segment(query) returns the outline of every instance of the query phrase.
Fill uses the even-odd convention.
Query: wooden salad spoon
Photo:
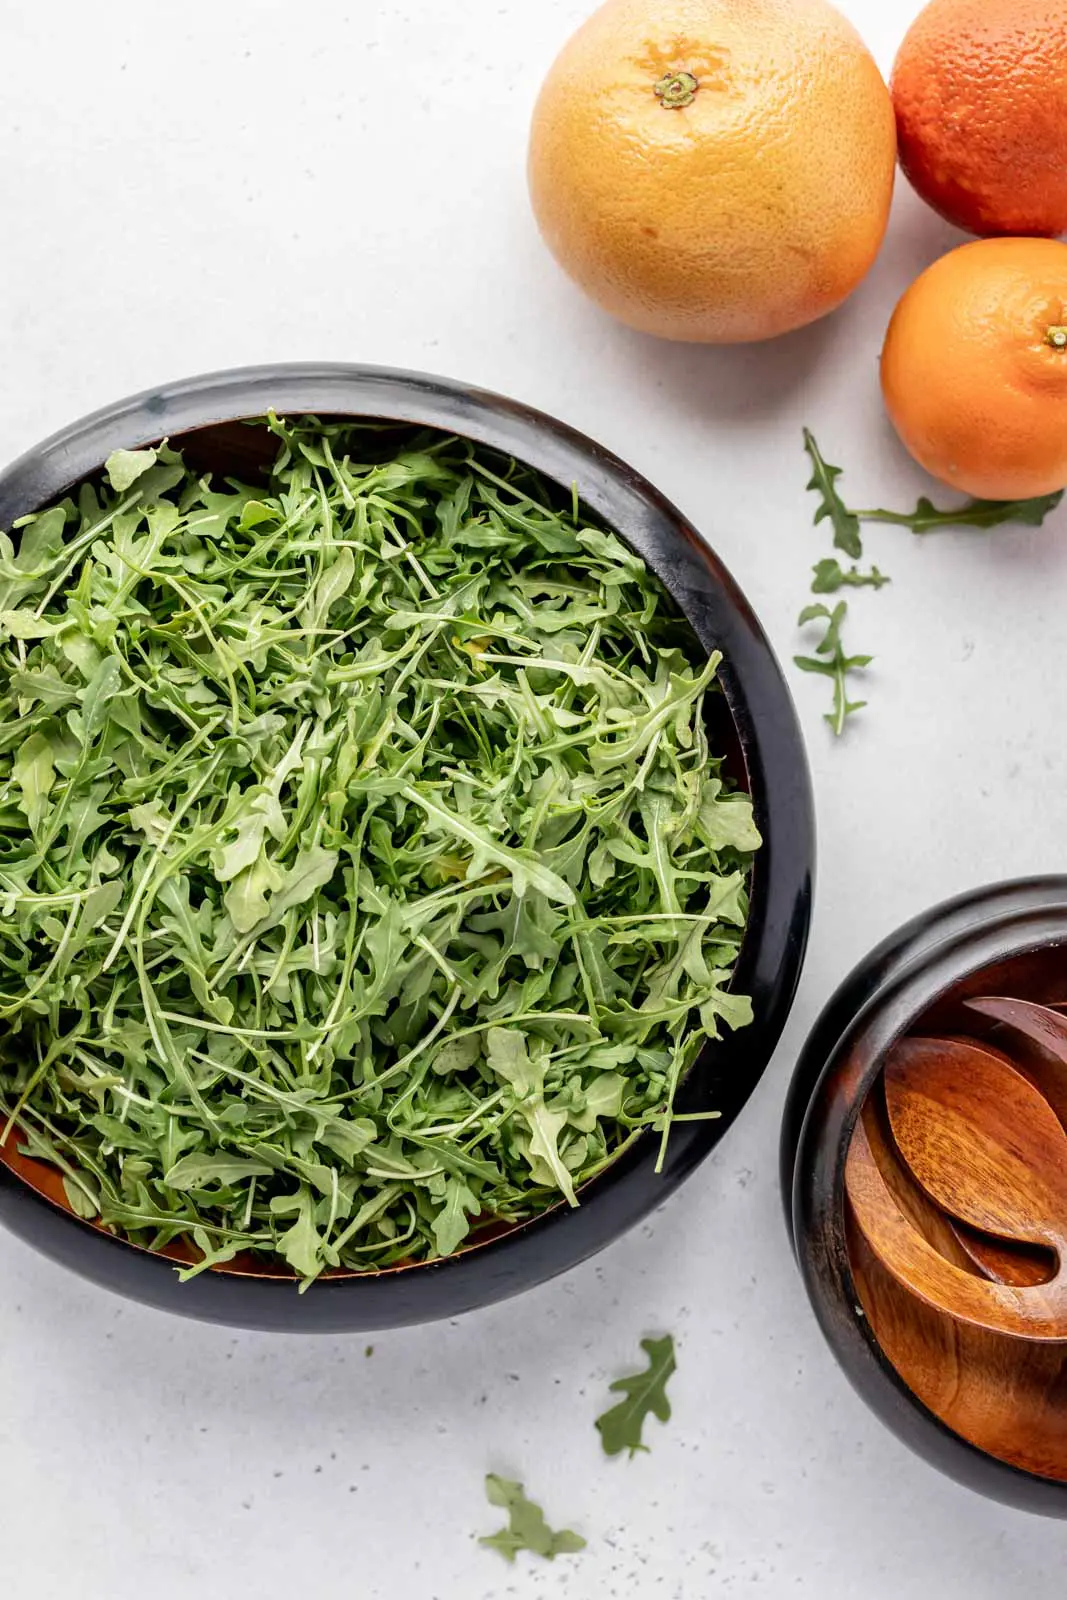
[[[857,1295],[875,1342],[909,1389],[950,1428],[982,1450],[1038,1475],[1067,1480],[1067,1343],[1017,1339],[968,1324],[939,1311],[913,1295],[880,1264],[850,1215],[846,1220],[849,1256]]]
[[[1052,1340],[1067,1338],[1067,1134],[1039,1091],[999,1051],[964,1040],[911,1038],[899,1042],[890,1053],[885,1070],[886,1103],[895,1141],[912,1174],[928,1195],[949,1216],[983,1233],[1052,1250],[1057,1266],[1049,1282],[1019,1284],[985,1279],[941,1254],[910,1217],[877,1164],[864,1123],[857,1124],[846,1166],[846,1186],[857,1224],[875,1256],[892,1275],[925,1302],[967,1323],[1018,1337]]]
[[[1027,1287],[1049,1282],[1056,1272],[1056,1257],[1045,1249],[991,1238],[959,1221],[945,1217],[957,1242],[971,1263],[986,1277],[995,1282],[1021,1287]]]
[[[975,1264],[970,1249],[961,1239],[957,1220],[948,1216],[920,1186],[898,1150],[889,1126],[883,1084],[880,1080],[867,1099],[862,1114],[865,1135],[873,1158],[878,1166],[885,1184],[904,1213],[926,1240],[945,1258],[970,1271]]]
[[[1049,1005],[1007,996],[985,996],[965,1000],[964,1005],[966,1009],[988,1018],[1021,1035],[1040,1047],[1053,1060],[1067,1064],[1067,1018],[1064,1014],[1063,1004]]]
[[[1067,1479],[1067,1344],[1022,1341],[959,1321],[918,1299],[883,1267],[872,1252],[846,1200],[848,1250],[857,1294],[874,1339],[909,1388],[948,1426],[980,1448],[1038,1475]],[[1013,1264],[1009,1246],[997,1244],[949,1218],[921,1189],[897,1150],[889,1126],[881,1080],[868,1097],[862,1113],[864,1129],[873,1154],[894,1197],[931,1244],[950,1260],[973,1271],[972,1261],[999,1281],[1015,1281],[998,1272],[1022,1272],[1028,1282],[1044,1281],[1050,1274],[1050,1257],[1020,1250]]]
[[[922,1234],[946,1259],[998,1282],[1024,1286],[1047,1282],[1055,1274],[1055,1258],[1050,1251],[994,1238],[947,1214],[920,1186],[897,1147],[889,1124],[883,1081],[879,1080],[869,1095],[862,1114],[871,1151],[894,1198]]]
[[[991,1046],[969,1040],[923,1040],[919,1051],[897,1048],[889,1060],[882,1083],[890,1129],[909,1173],[941,1209],[950,1228],[970,1260],[995,1282],[1022,1286],[1048,1282],[1055,1276],[1054,1257],[1049,1270],[1050,1240],[1036,1240],[1017,1227],[1017,1212],[997,1207],[997,1193],[984,1183],[988,1175],[969,1166],[963,1175],[963,1195],[958,1188],[959,1175],[940,1163],[946,1116],[973,1114],[973,1094],[990,1087],[975,1082],[974,1069],[994,1076],[1004,1068],[1016,1075],[1016,1063]],[[981,1141],[985,1130],[971,1120],[962,1137]],[[954,1053],[946,1059],[944,1050],[929,1051],[930,1044],[948,1046]],[[974,1206],[973,1192],[976,1181],[983,1200]],[[1053,1123],[1046,1116],[1045,1131],[1055,1138]],[[928,1114],[931,1098],[938,1103],[932,1119]],[[1007,1090],[1023,1090],[1010,1077]],[[966,1065],[957,1046],[969,1051]],[[1026,1248],[1035,1245],[1045,1260]],[[1003,1126],[998,1126],[995,1138],[1003,1139]],[[960,1089],[967,1100],[960,1108]],[[1045,1115],[1046,1107],[1038,1106],[1038,1114]],[[1067,1227],[1066,1209],[1061,1217]],[[992,1149],[994,1163],[998,1147]]]
[[[965,1009],[999,1025],[997,1033],[1007,1035],[1014,1047],[1021,1047],[1023,1053],[1015,1057],[1017,1068],[1035,1083],[1063,1124],[1067,1127],[1067,1018],[1056,1008],[1014,998],[993,996],[965,1001]]]

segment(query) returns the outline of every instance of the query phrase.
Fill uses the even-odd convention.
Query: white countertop
[[[980,1500],[913,1459],[855,1398],[819,1336],[789,1253],[775,1176],[779,1119],[794,1056],[823,1000],[855,959],[904,918],[944,896],[1003,876],[1063,868],[1067,747],[1062,720],[1067,508],[1043,529],[917,539],[897,529],[871,530],[869,549],[894,586],[854,598],[852,642],[877,654],[867,710],[836,747],[821,719],[828,685],[790,672],[811,750],[822,844],[817,914],[801,994],[778,1057],[723,1147],[655,1219],[591,1263],[531,1295],[459,1322],[365,1340],[240,1335],[146,1312],[72,1278],[2,1232],[0,1471],[6,1586],[36,1600],[172,1600],[313,1593],[320,1600],[465,1600],[756,1594],[838,1600],[937,1594],[941,1600],[1060,1600],[1063,1529]],[[881,412],[875,361],[895,297],[955,236],[901,186],[887,247],[870,279],[840,315],[779,345],[728,350],[662,346],[607,322],[568,286],[536,239],[522,174],[528,113],[542,73],[590,0],[220,0],[175,6],[0,0],[1,460],[93,407],[162,379],[264,359],[339,358],[435,370],[519,396],[579,426],[641,468],[694,519],[736,574],[786,660],[813,560],[829,551],[825,529],[813,530],[800,427],[812,425],[855,503],[906,505],[931,487],[898,447]],[[593,1425],[610,1379],[631,1367],[641,1335],[667,1329],[679,1337],[673,1420],[633,1464],[602,1459]],[[481,1491],[487,1468],[524,1478],[553,1521],[585,1532],[588,1552],[548,1567],[524,1557],[513,1570],[473,1540],[498,1524]],[[886,69],[919,0],[843,0]]]

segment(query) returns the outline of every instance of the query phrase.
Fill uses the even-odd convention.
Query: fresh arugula
[[[810,605],[799,614],[798,625],[803,626],[825,619],[826,627],[823,638],[816,646],[816,656],[794,656],[794,663],[803,671],[828,677],[833,681],[833,708],[825,717],[836,736],[843,734],[847,718],[865,707],[866,701],[852,701],[848,699],[847,680],[850,673],[867,669],[873,658],[867,655],[847,655],[842,644],[841,631],[847,612],[847,602],[841,601],[832,610],[823,603]]]
[[[847,693],[847,674],[866,667],[872,658],[868,656],[846,656],[840,633],[848,609],[844,600],[832,609],[823,604],[809,605],[800,614],[798,626],[826,619],[827,627],[814,656],[794,656],[794,664],[803,671],[829,677],[833,683],[832,711],[824,716],[836,736],[841,737],[848,717],[863,708],[866,702],[850,702]],[[811,431],[804,428],[804,447],[813,467],[813,475],[807,487],[820,495],[820,504],[814,519],[815,525],[829,519],[834,531],[834,546],[857,562],[864,554],[859,516],[846,506],[836,485],[844,470],[826,462]],[[846,571],[836,558],[825,558],[814,565],[811,589],[814,594],[833,594],[844,588],[872,587],[879,590],[890,580],[875,566],[865,573],[854,565]]]
[[[194,1272],[249,1251],[288,1265],[306,1285],[325,1269],[369,1270],[453,1253],[485,1222],[519,1220],[566,1200],[645,1129],[669,1133],[676,1088],[705,1038],[750,1020],[750,1003],[729,987],[748,912],[747,880],[758,837],[748,799],[728,790],[705,729],[717,671],[642,560],[523,467],[456,439],[270,418],[279,454],[259,485],[199,478],[171,448],[116,453],[102,478],[0,538],[0,1096],[8,1136],[61,1171],[74,1210],[154,1249],[182,1241]]]
[[[820,503],[814,519],[816,526],[824,520],[829,520],[833,529],[833,545],[855,561],[862,557],[863,551],[860,523],[857,515],[846,507],[835,485],[843,470],[826,462],[811,431],[804,428],[804,447],[811,461],[813,473],[807,487],[820,495]]]
[[[671,1407],[666,1394],[666,1385],[676,1369],[675,1346],[671,1335],[658,1339],[643,1339],[640,1346],[648,1358],[648,1366],[641,1372],[621,1378],[610,1385],[610,1393],[621,1393],[626,1397],[596,1420],[604,1452],[613,1457],[628,1449],[631,1458],[640,1451],[648,1451],[642,1437],[645,1419],[651,1414],[664,1424],[670,1419]]]
[[[836,485],[844,470],[827,463],[811,431],[804,428],[804,446],[813,467],[813,476],[806,487],[820,495],[820,504],[814,519],[816,526],[828,518],[834,531],[833,544],[856,562],[863,554],[861,524],[878,523],[907,527],[917,534],[956,527],[990,529],[1010,523],[1041,527],[1046,517],[1064,500],[1064,490],[1030,499],[998,501],[972,499],[957,508],[937,508],[928,497],[921,497],[912,513],[882,509],[854,510],[846,505]]]
[[[914,511],[908,514],[881,509],[858,511],[855,515],[861,522],[890,524],[909,528],[917,534],[958,527],[988,530],[1009,523],[1036,526],[1043,525],[1045,518],[1062,503],[1065,490],[1026,500],[1005,501],[971,500],[956,508],[939,509],[926,497],[920,498]]]
[[[863,555],[862,524],[879,523],[908,527],[918,535],[949,527],[993,528],[1012,521],[1038,527],[1063,500],[1064,491],[1033,499],[1005,502],[972,500],[957,508],[939,509],[926,497],[920,498],[914,511],[906,514],[883,509],[854,511],[846,505],[836,484],[843,470],[826,462],[811,431],[804,428],[804,447],[814,469],[808,488],[821,496],[814,524],[829,520],[834,530],[834,546],[857,562]],[[833,682],[833,707],[825,719],[837,736],[842,735],[848,717],[866,705],[864,701],[850,702],[847,693],[847,675],[868,667],[871,656],[846,654],[840,636],[847,608],[843,601],[832,611],[824,605],[807,606],[799,617],[799,626],[826,619],[827,628],[814,656],[794,656],[795,665],[806,672],[829,677]],[[856,566],[846,569],[833,557],[820,560],[813,568],[812,593],[833,594],[844,588],[883,588],[890,580],[875,566],[865,573]]]
[[[586,1548],[586,1540],[571,1530],[554,1531],[548,1526],[541,1507],[526,1498],[523,1484],[490,1474],[485,1479],[486,1494],[490,1504],[508,1512],[508,1524],[496,1534],[480,1538],[479,1544],[497,1551],[512,1564],[520,1551],[528,1551],[550,1561],[562,1554],[576,1553]]]
[[[818,562],[813,569],[812,592],[816,594],[835,593],[846,587],[858,588],[863,587],[881,588],[892,581],[875,566],[865,573],[854,566],[845,570],[835,558],[827,558]]]

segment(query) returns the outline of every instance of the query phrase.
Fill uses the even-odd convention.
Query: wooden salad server
[[[1048,1282],[993,1281],[946,1257],[920,1230],[878,1164],[864,1122],[857,1124],[846,1166],[846,1186],[856,1222],[873,1253],[889,1273],[929,1305],[964,1322],[1009,1335],[1044,1340],[1067,1339],[1067,1134],[1043,1096],[1006,1056],[988,1046],[962,1040],[910,1038],[900,1041],[889,1054],[885,1070],[886,1105],[895,1143],[917,1183],[947,1216],[982,1234],[1051,1251],[1057,1264]]]
[[[1049,1281],[1055,1272],[1055,1257],[1047,1250],[996,1239],[947,1214],[921,1187],[897,1148],[890,1128],[883,1083],[880,1079],[866,1101],[862,1114],[868,1141],[884,1180],[902,1209],[928,1241],[948,1260],[998,1282],[1025,1286]]]
[[[865,1103],[862,1114],[865,1135],[886,1186],[904,1213],[926,1240],[945,1258],[968,1270],[976,1268],[975,1253],[988,1244],[996,1252],[999,1243],[987,1239],[947,1215],[922,1188],[906,1164],[895,1143],[889,1125],[883,1085],[880,1080]],[[978,1270],[1000,1281],[1004,1281],[998,1272],[981,1265]],[[1038,1268],[1038,1275],[1028,1281],[1041,1281],[1050,1274]]]
[[[1037,1475],[1067,1480],[1067,1343],[1017,1339],[957,1320],[919,1299],[883,1268],[849,1213],[847,1225],[849,1255],[856,1291],[874,1340],[905,1384],[946,1426],[983,1450]]]
[[[936,1058],[938,1066],[924,1088],[916,1080],[916,1073],[921,1074],[925,1050],[912,1065],[910,1079],[907,1070],[907,1052],[898,1049],[885,1073],[884,1092],[887,1112],[894,1139],[911,1174],[945,1214],[945,1219],[969,1260],[994,1281],[1024,1286],[1049,1281],[1055,1274],[1054,1262],[1049,1266],[1049,1245],[1016,1233],[1013,1226],[1004,1227],[1002,1216],[993,1217],[987,1208],[975,1210],[953,1190],[937,1160],[936,1142],[945,1113],[945,1070],[951,1079],[953,1069],[941,1053]],[[967,1041],[966,1048],[975,1052],[969,1061],[994,1072],[1003,1065],[1016,1072],[1016,1064],[990,1047]],[[940,1118],[925,1122],[926,1102],[941,1089]],[[966,1088],[969,1081],[966,1077],[947,1087],[950,1098],[962,1081]],[[936,1041],[954,1047],[965,1041]]]
[[[1043,1249],[991,1238],[961,1222],[946,1217],[946,1221],[969,1262],[985,1276],[995,1282],[1023,1287],[1049,1282],[1056,1272],[1055,1256]]]
[[[1017,1067],[1035,1083],[1063,1124],[1067,1127],[1067,1017],[1057,1008],[1009,997],[982,997],[965,1002],[965,1008],[997,1024],[1006,1044],[1011,1043]]]

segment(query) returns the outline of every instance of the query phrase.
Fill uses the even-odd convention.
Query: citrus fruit
[[[1067,232],[1067,0],[932,0],[910,29],[898,55],[891,81],[903,170],[921,196],[951,222],[973,233],[1056,235]]]
[[[890,323],[882,358],[882,386],[889,415],[910,452],[933,476],[979,499],[1012,500],[1047,494],[1067,486],[1067,243],[1040,238],[1002,238],[968,243],[937,261],[906,291]]]
[[[549,73],[535,108],[529,154],[529,179],[535,213],[546,242],[566,271],[602,307],[639,330],[679,340],[731,342],[768,338],[809,322],[837,307],[863,278],[877,254],[886,226],[896,165],[892,103],[875,63],[852,26],[824,0],[608,0],[568,42]]]

